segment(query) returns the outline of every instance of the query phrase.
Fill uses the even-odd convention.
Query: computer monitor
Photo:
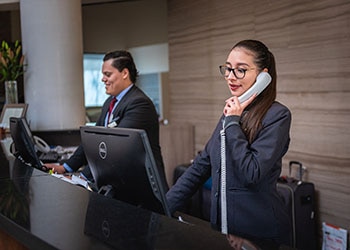
[[[116,199],[166,215],[171,216],[165,196],[166,188],[165,180],[161,179],[149,142],[146,132],[140,129],[120,128],[109,128],[97,126],[84,126],[80,128],[81,134],[82,145],[96,185],[100,192],[111,196]]]
[[[48,170],[43,165],[39,159],[35,145],[34,139],[28,124],[25,117],[10,117],[10,131],[12,139],[14,144],[15,152],[13,152],[14,156],[29,165],[45,171]]]

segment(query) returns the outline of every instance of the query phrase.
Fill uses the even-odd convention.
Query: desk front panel
[[[30,249],[108,249],[112,248],[125,249],[231,249],[224,235],[211,229],[205,221],[194,220],[197,224],[179,222],[178,220],[148,211],[95,193],[61,180],[39,170],[27,166],[15,159],[9,159],[0,152],[0,229],[4,231]]]

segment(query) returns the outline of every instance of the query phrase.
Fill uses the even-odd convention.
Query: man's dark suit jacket
[[[127,128],[144,129],[147,133],[154,157],[158,167],[160,176],[166,183],[163,160],[159,143],[159,128],[158,115],[152,102],[137,86],[133,85],[131,88],[119,102],[113,113],[113,118],[120,117],[117,121],[117,127]],[[70,159],[65,162],[68,164],[75,172],[82,166],[88,164],[84,152],[82,145],[80,145]],[[101,114],[96,123],[96,126],[104,126],[105,117],[107,115],[112,96],[110,96],[103,105]],[[86,167],[83,172],[86,176],[90,172],[88,167]]]

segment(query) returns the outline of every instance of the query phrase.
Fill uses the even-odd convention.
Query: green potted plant
[[[6,41],[2,41],[0,49],[0,71],[1,81],[4,81],[5,85],[6,103],[9,104],[18,103],[17,86],[17,78],[23,74],[25,69],[24,68],[24,60],[25,56],[21,54],[22,47],[17,39],[13,46],[10,46]]]

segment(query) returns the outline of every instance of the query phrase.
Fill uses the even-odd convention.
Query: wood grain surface
[[[194,154],[204,147],[221,115],[225,99],[230,95],[224,79],[219,74],[218,66],[224,62],[232,46],[241,39],[257,39],[263,41],[275,55],[278,74],[278,93],[277,100],[289,107],[293,116],[290,148],[283,161],[283,175],[288,173],[288,161],[293,160],[301,161],[306,168],[305,180],[315,183],[317,195],[317,207],[316,212],[319,237],[321,237],[321,223],[324,221],[350,230],[350,92],[350,2],[343,0],[296,0],[226,1],[204,0],[168,0],[169,64],[170,124],[191,123],[194,127]]]

